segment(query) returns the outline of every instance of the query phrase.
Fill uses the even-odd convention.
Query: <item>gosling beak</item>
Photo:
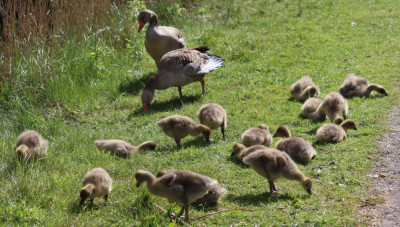
[[[137,188],[141,186],[140,185],[138,182],[136,185]]]
[[[146,102],[141,103],[143,104],[143,112],[146,112],[148,109],[148,105],[150,105]]]
[[[138,33],[139,32],[140,32],[144,26],[145,24],[141,21],[139,21]]]
[[[275,133],[273,136],[273,138],[277,137]]]
[[[307,193],[310,195],[312,195],[312,193],[311,189],[307,189]]]

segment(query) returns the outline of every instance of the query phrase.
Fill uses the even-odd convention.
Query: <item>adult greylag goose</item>
[[[347,131],[348,129],[352,129],[357,130],[357,128],[354,121],[348,119],[344,121],[339,125],[333,124],[334,123],[326,124],[322,125],[317,131],[316,134],[318,143],[319,142],[338,142],[345,139],[347,135]]]
[[[316,154],[315,150],[309,142],[300,137],[292,136],[290,131],[288,127],[281,125],[277,129],[273,137],[283,137],[277,142],[276,149],[286,152],[293,160],[297,162],[306,163],[310,161],[315,158]]]
[[[283,177],[290,180],[294,180],[299,181],[308,194],[312,194],[312,181],[308,177],[304,176],[297,166],[287,153],[271,148],[267,148],[265,149],[256,151],[248,155],[243,158],[243,163],[250,165],[254,171],[263,177],[267,178],[269,183],[270,189],[270,193],[277,193],[277,188],[275,187],[274,180]]]
[[[87,198],[89,198],[91,202],[92,204],[95,197],[103,197],[105,201],[106,202],[107,202],[108,196],[112,189],[112,180],[110,176],[107,172],[107,171],[102,168],[94,168],[86,173],[82,182],[83,187],[80,192],[80,198],[81,196],[80,204],[82,205]]]
[[[388,95],[388,93],[384,87],[380,85],[376,84],[370,84],[367,79],[363,78],[364,77],[359,77],[354,74],[349,74],[345,79],[343,84],[341,85],[339,89],[340,93],[341,94],[345,97],[350,98],[355,96],[364,97],[362,96],[369,97],[374,90],[375,91],[384,95]]]
[[[325,113],[321,111],[317,111],[319,106],[323,101],[323,100],[316,98],[310,97],[312,98],[308,98],[304,103],[301,108],[301,113],[302,117],[309,119],[317,120],[318,121],[322,121],[326,119],[326,117]]]
[[[232,157],[236,155],[241,162],[245,156],[255,151],[267,148],[266,146],[262,145],[254,145],[246,148],[243,144],[239,143],[235,143],[237,144],[234,144],[232,154],[231,152],[231,157]]]
[[[164,55],[158,65],[158,69],[157,74],[149,78],[141,95],[143,110],[146,111],[153,98],[156,89],[160,90],[172,87],[178,87],[180,98],[182,98],[182,94],[181,87],[190,83],[198,81],[201,82],[203,95],[205,93],[204,84],[204,78],[208,73],[221,67],[224,61],[224,60],[210,53],[208,53],[209,47],[200,47],[196,48],[184,48],[171,51]]]
[[[138,14],[138,19],[139,23],[138,32],[140,32],[146,23],[149,22],[149,25],[146,32],[145,43],[145,47],[150,56],[154,59],[157,66],[163,55],[170,51],[181,48],[187,47],[186,41],[181,31],[173,27],[163,26],[158,26],[158,17],[153,11],[149,10],[143,10]]]
[[[332,122],[336,122],[334,123],[339,124],[344,121],[343,120],[347,119],[348,109],[348,104],[346,99],[340,94],[336,92],[331,92],[325,97],[323,101],[318,108],[317,112],[323,112],[331,121]]]
[[[196,136],[201,133],[208,142],[211,133],[211,129],[206,126],[201,124],[197,124],[195,121],[188,117],[179,115],[174,115],[162,119],[156,123],[163,131],[167,135],[175,139],[176,142],[179,148],[180,146],[180,140],[185,137],[189,135]]]
[[[305,76],[293,84],[291,85],[290,90],[293,98],[300,101],[304,101],[311,97],[317,97],[319,94],[320,90],[318,86],[314,84],[311,77],[309,76]]]
[[[19,157],[26,161],[30,161],[36,158],[43,158],[47,153],[48,145],[48,141],[41,136],[37,131],[33,130],[25,130],[25,131],[21,133],[17,139],[16,144],[16,153],[17,153]]]
[[[113,154],[117,156],[123,157],[127,157],[127,156],[139,151],[149,149],[154,150],[156,146],[156,144],[152,141],[147,141],[143,143],[138,146],[134,146],[127,142],[122,140],[113,139],[111,140],[95,140],[95,144],[99,150],[104,150]]]
[[[209,103],[211,104],[206,104],[201,107],[198,116],[199,119],[201,124],[208,126],[211,130],[213,130],[219,127],[221,128],[221,132],[223,136],[223,140],[225,140],[225,130],[227,126],[227,115],[225,109],[220,105],[216,103]]]
[[[263,145],[267,147],[272,143],[272,137],[269,131],[268,126],[264,124],[259,124],[261,125],[257,128],[251,128],[245,131],[241,136],[241,143],[247,147],[259,144],[259,145]]]
[[[146,181],[149,192],[157,196],[164,197],[169,199],[181,205],[182,207],[179,216],[185,212],[185,217],[187,221],[189,218],[189,205],[202,197],[207,194],[210,190],[218,185],[218,181],[211,178],[207,176],[196,173],[191,171],[183,170],[172,170],[165,172],[161,176],[157,178],[149,172],[144,170],[139,170],[135,173],[135,177],[137,182],[136,186],[138,187],[144,182]]]

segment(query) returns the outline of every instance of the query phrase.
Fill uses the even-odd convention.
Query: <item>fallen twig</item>
[[[162,207],[156,203],[154,203],[155,206],[165,213],[169,214],[167,213],[169,212]],[[182,220],[179,220],[179,217],[178,220],[182,223],[187,226],[191,226],[190,225]],[[170,219],[174,221],[172,218]]]

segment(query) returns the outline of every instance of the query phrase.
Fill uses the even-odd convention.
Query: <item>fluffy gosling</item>
[[[243,163],[250,165],[256,173],[268,179],[270,189],[270,193],[275,193],[278,191],[273,181],[281,177],[291,180],[295,180],[299,181],[308,194],[312,195],[312,183],[311,179],[303,175],[289,155],[284,152],[271,148],[267,148],[265,149],[256,151],[248,155],[243,158]]]
[[[316,97],[319,95],[320,91],[319,87],[313,83],[312,79],[308,76],[305,76],[293,84],[291,85],[290,90],[293,98],[302,102],[306,100],[311,97]]]
[[[388,93],[384,87],[380,85],[376,84],[370,84],[365,78],[356,76],[355,74],[349,74],[345,79],[343,84],[340,86],[339,91],[344,97],[349,98],[356,96],[363,97],[370,97],[371,93],[375,91],[384,95],[388,95]]]
[[[319,106],[323,101],[323,100],[316,98],[308,98],[304,103],[301,108],[301,116],[308,119],[312,119],[318,121],[322,121],[326,119],[326,117],[325,113],[321,111],[317,111]]]
[[[108,173],[102,168],[94,168],[86,173],[82,182],[83,187],[80,192],[80,205],[83,205],[84,202],[88,197],[93,205],[93,202],[94,198],[99,197],[104,197],[104,201],[107,202],[108,196],[112,189],[112,180]]]
[[[148,149],[153,150],[154,150],[156,146],[155,142],[151,141],[147,141],[143,143],[138,146],[134,146],[127,142],[126,141],[113,139],[114,140],[95,140],[95,144],[99,150],[104,150],[113,154],[120,157],[126,157],[129,155],[131,155],[136,152]]]
[[[225,140],[225,132],[227,125],[227,115],[225,110],[223,107],[216,103],[209,103],[211,104],[206,104],[201,107],[198,116],[200,123],[207,126],[212,130],[213,130],[219,127],[221,128],[221,132],[223,136],[223,140]]]
[[[331,92],[325,97],[323,101],[318,108],[317,112],[323,112],[331,121],[332,122],[336,122],[334,123],[339,124],[344,121],[343,120],[347,119],[348,109],[348,104],[346,99],[340,94],[336,92]]]
[[[309,142],[300,137],[292,136],[290,131],[288,127],[281,125],[277,129],[273,137],[283,137],[277,142],[276,149],[286,152],[293,160],[297,162],[306,163],[310,161],[316,157],[316,151]]]
[[[339,125],[333,124],[332,123],[323,125],[318,129],[316,133],[318,143],[319,142],[338,142],[345,139],[347,135],[347,131],[348,129],[352,129],[357,130],[357,128],[354,121],[348,119],[344,121]]]
[[[48,140],[44,139],[37,131],[33,130],[27,130],[23,132],[22,132],[17,139],[16,144],[16,152],[20,158],[28,162],[36,158],[42,158],[47,154],[48,144]]]
[[[189,135],[196,136],[201,133],[204,137],[206,141],[208,141],[211,133],[211,129],[207,126],[201,124],[197,124],[195,121],[188,117],[179,115],[173,115],[160,120],[155,123],[162,129],[165,134],[175,139],[175,141],[180,148],[180,140],[185,137]]]
[[[257,128],[251,128],[245,131],[241,136],[241,143],[247,147],[258,144],[263,145],[267,147],[271,145],[272,141],[272,137],[270,133],[267,125],[263,124],[262,124]]]

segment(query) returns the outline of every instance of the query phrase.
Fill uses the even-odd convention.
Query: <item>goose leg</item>
[[[273,181],[268,181],[269,183],[270,189],[270,193],[276,193],[277,191],[276,187]]]
[[[181,147],[180,143],[180,139],[175,139],[175,143],[176,142],[178,147]]]
[[[201,82],[202,90],[202,94],[205,94],[205,82],[203,78],[200,82]]]
[[[185,207],[185,220],[187,220],[188,222],[189,218],[189,204],[186,204]]]
[[[181,210],[178,215],[178,218],[183,214],[185,207],[186,206],[182,206]]]
[[[179,85],[178,90],[180,97],[181,100],[183,98],[181,86],[180,87]]]

